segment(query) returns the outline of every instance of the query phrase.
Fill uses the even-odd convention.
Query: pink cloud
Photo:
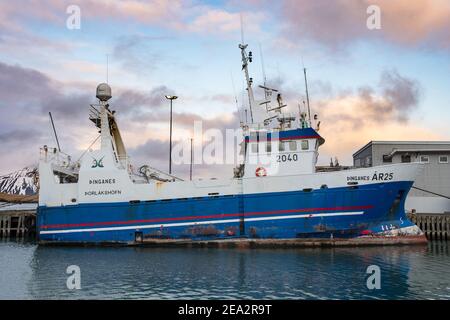
[[[321,147],[319,160],[320,164],[328,164],[330,158],[337,156],[341,164],[352,165],[352,154],[367,143],[374,140],[398,141],[424,141],[449,140],[444,136],[440,135],[434,130],[419,126],[415,124],[394,122],[389,122],[382,124],[378,124],[371,122],[357,128],[352,127],[349,122],[342,118],[340,121],[331,122],[326,120],[322,122],[320,133],[325,139],[326,143]],[[358,99],[346,99],[327,100],[327,105],[339,108],[345,105],[352,110],[357,110],[360,105]]]
[[[417,123],[409,122],[408,118],[412,112],[417,109],[420,95],[419,86],[415,81],[401,76],[397,72],[384,73],[380,79],[388,82],[380,93],[369,87],[362,87],[356,92],[346,92],[339,95],[318,100],[314,104],[314,110],[318,110],[321,123],[320,133],[327,141],[321,149],[320,164],[329,164],[329,158],[337,156],[341,163],[348,165],[352,163],[352,155],[356,150],[372,140],[432,140],[445,140],[445,136],[437,133],[434,128],[429,129]]]
[[[0,14],[4,24],[9,23],[19,26],[29,18],[44,22],[49,22],[65,26],[65,22],[68,16],[66,10],[69,5],[76,5],[80,7],[82,23],[84,19],[94,20],[96,19],[128,22],[133,21],[148,25],[156,25],[183,32],[226,34],[239,30],[240,26],[239,12],[233,12],[192,1],[180,0],[154,0],[150,1],[132,0],[76,0],[72,1],[50,0],[26,0],[20,6],[13,2],[6,2],[0,3]],[[256,12],[245,12],[250,31],[259,30],[258,26],[262,19],[262,13]]]
[[[450,48],[450,38],[449,34],[450,26],[450,2],[446,0],[417,0],[413,1],[405,0],[356,0],[352,1],[344,0],[329,1],[325,0],[285,0],[282,4],[282,13],[286,20],[285,30],[290,36],[301,40],[307,38],[317,41],[333,48],[338,48],[356,40],[376,39],[380,38],[404,45],[414,46],[419,45],[427,45],[446,49]],[[369,30],[366,26],[368,15],[366,11],[369,5],[378,5],[381,10],[381,30]]]
[[[446,0],[417,0],[413,1],[403,0],[392,1],[378,0],[380,6],[382,10],[382,15],[384,15],[384,22],[385,36],[390,39],[401,43],[412,44],[423,42],[431,42],[438,46],[446,48],[450,48],[450,1]]]
[[[189,31],[203,33],[207,33],[226,34],[235,32],[240,30],[241,27],[240,22],[240,17],[241,13],[235,11],[235,13],[217,9],[211,9],[213,10],[208,10],[198,16],[187,26]],[[244,25],[245,23],[246,32],[255,32],[259,31],[259,26],[265,16],[261,13],[254,13],[246,12],[242,14],[245,20]]]

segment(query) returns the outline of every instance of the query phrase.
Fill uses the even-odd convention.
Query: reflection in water
[[[318,249],[239,250],[231,249],[142,248],[111,248],[39,247],[32,244],[0,243],[0,266],[3,274],[0,278],[0,298],[65,299],[80,298],[163,299],[380,299],[397,299],[450,298],[450,260],[448,244],[435,242],[427,246]],[[81,290],[68,290],[66,285],[68,275],[64,272],[69,265],[78,265],[81,269]],[[367,267],[374,264],[381,268],[381,290],[370,290],[366,288]]]

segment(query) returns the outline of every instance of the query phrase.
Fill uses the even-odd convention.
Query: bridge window
[[[270,141],[267,141],[266,144],[266,152],[268,153],[272,152],[272,145]]]
[[[285,145],[283,141],[278,141],[278,145],[279,151],[285,151]]]
[[[252,153],[258,153],[258,143],[251,143],[251,149]]]
[[[304,150],[308,150],[309,148],[309,144],[308,140],[302,140],[301,143],[301,149]]]
[[[297,149],[297,142],[295,141],[289,141],[289,147],[290,151],[296,151]]]

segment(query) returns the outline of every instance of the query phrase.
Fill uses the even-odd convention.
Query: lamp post
[[[169,100],[170,100],[170,140],[169,159],[169,174],[171,174],[172,168],[172,108],[173,100],[177,99],[178,97],[174,95],[166,95],[165,98]]]

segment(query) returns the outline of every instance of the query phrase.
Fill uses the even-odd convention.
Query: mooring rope
[[[448,199],[450,199],[450,197],[448,196],[437,193],[427,190],[423,189],[418,187],[412,186],[412,188],[428,193],[438,196]]]

